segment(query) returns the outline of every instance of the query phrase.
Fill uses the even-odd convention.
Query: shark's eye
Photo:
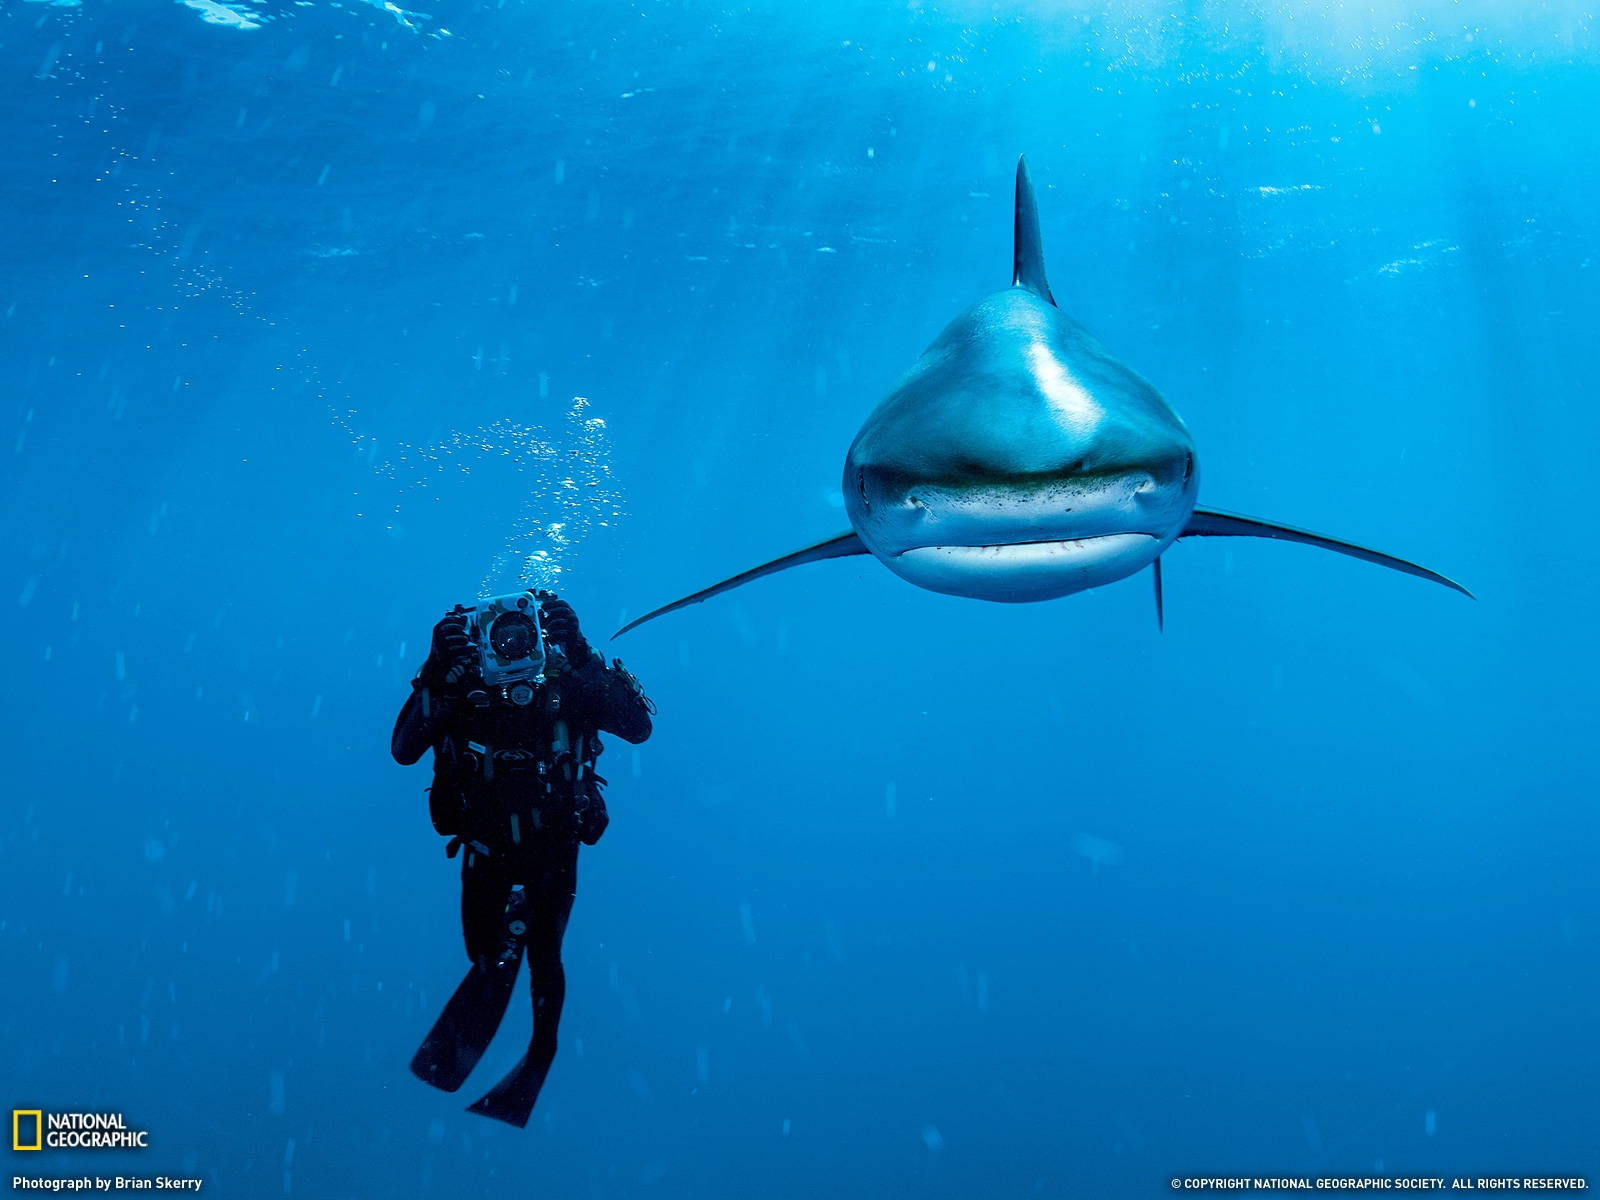
[[[864,468],[858,471],[858,491],[864,505],[870,507],[870,503],[865,485]]]
[[[1186,454],[1186,463],[1184,477],[1184,482],[1186,486],[1192,477],[1194,465],[1194,456],[1192,450]]]

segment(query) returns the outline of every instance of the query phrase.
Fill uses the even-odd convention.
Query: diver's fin
[[[521,1128],[525,1128],[554,1058],[556,1046],[553,1038],[543,1044],[536,1038],[514,1069],[467,1110]]]
[[[1164,632],[1164,616],[1161,557],[1157,556],[1153,563],[1154,593],[1156,612],[1158,623],[1158,632]]]
[[[1196,508],[1179,538],[1212,536],[1257,537],[1303,543],[1346,555],[1438,583],[1475,599],[1469,590],[1443,575],[1411,562],[1348,542],[1292,527],[1225,512]]]
[[[521,957],[521,947],[511,959],[486,960],[473,964],[409,1065],[411,1070],[422,1081],[449,1093],[458,1090],[481,1058],[493,1038],[511,998]]]
[[[654,618],[687,606],[699,603],[759,578],[797,566],[821,560],[870,553],[854,532],[850,531],[751,569],[712,586],[654,610],[623,626],[612,637],[617,637]]]
[[[1019,156],[1016,178],[1014,242],[1014,267],[1013,286],[1022,286],[1050,304],[1056,305],[1046,279],[1038,212],[1035,196],[1025,157]]]

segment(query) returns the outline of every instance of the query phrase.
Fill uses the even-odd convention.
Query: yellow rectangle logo
[[[38,1151],[43,1149],[43,1117],[42,1110],[13,1110],[13,1151]],[[23,1144],[22,1133],[24,1120],[31,1117],[33,1123],[32,1136],[32,1144]]]

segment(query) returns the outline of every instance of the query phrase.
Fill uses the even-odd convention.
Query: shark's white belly
[[[999,602],[1032,602],[1056,598],[1114,582],[1149,566],[1171,540],[1144,533],[1115,533],[1076,539],[973,546],[939,545],[919,547],[879,557],[897,575],[918,586],[937,592]]]

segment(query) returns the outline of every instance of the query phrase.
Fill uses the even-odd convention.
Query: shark
[[[1425,579],[1471,597],[1464,586],[1424,566],[1351,542],[1272,521],[1198,506],[1201,471],[1194,441],[1182,420],[1155,386],[1117,358],[1057,306],[1047,281],[1036,197],[1025,157],[1019,157],[1016,176],[1012,286],[978,300],[947,325],[868,416],[845,455],[841,490],[852,529],[745,571],[647,613],[619,629],[614,638],[658,617],[796,566],[869,553],[900,578],[929,591],[1003,603],[1043,602],[1102,586],[1151,568],[1158,627],[1164,627],[1161,557],[1178,540],[1201,537],[1250,537],[1301,543]]]

